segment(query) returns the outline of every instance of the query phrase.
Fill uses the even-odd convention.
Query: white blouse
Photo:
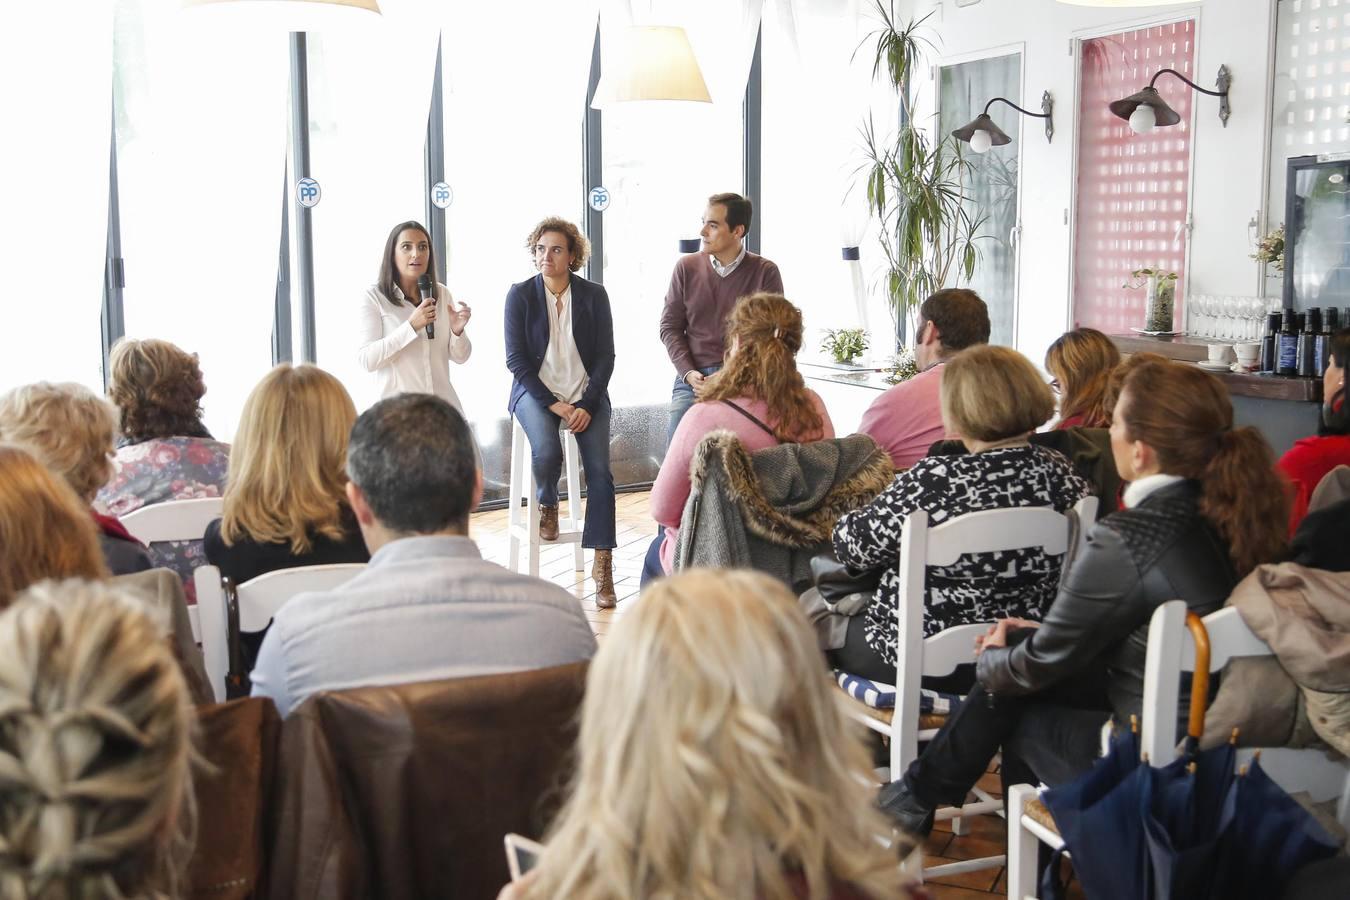
[[[575,404],[581,397],[588,383],[588,376],[576,346],[572,326],[572,293],[569,285],[560,298],[555,298],[549,290],[545,290],[550,327],[549,344],[538,374],[545,387],[564,403]],[[563,307],[561,314],[557,308],[559,299]]]
[[[366,370],[375,374],[382,399],[404,392],[431,393],[444,399],[462,413],[462,406],[450,381],[449,362],[466,363],[473,348],[467,333],[455,336],[448,324],[448,311],[456,308],[452,295],[443,284],[437,284],[437,314],[434,340],[427,339],[423,330],[415,330],[408,322],[417,306],[404,302],[392,303],[375,284],[366,291],[358,313],[358,359]],[[395,285],[396,300],[402,301],[404,296],[401,290]]]

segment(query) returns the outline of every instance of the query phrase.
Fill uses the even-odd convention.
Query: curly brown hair
[[[1169,362],[1144,362],[1126,376],[1116,413],[1123,421],[1128,439],[1145,443],[1155,451],[1161,472],[1200,481],[1202,493],[1200,511],[1226,542],[1239,579],[1260,564],[1277,562],[1285,555],[1289,502],[1285,483],[1276,471],[1273,451],[1261,433],[1252,427],[1235,428],[1229,390],[1216,378],[1195,367]]]
[[[569,252],[573,257],[569,271],[576,272],[580,270],[590,255],[590,243],[586,237],[574,223],[557,216],[551,216],[543,219],[534,227],[525,243],[526,249],[533,255],[535,246],[542,235],[547,232],[555,232],[563,235],[567,242]]]
[[[164,340],[127,338],[119,341],[110,352],[108,396],[119,410],[119,430],[124,438],[133,443],[176,436],[211,437],[202,423],[200,401],[206,390],[197,357]]]
[[[726,327],[726,347],[736,349],[729,353],[724,367],[705,381],[696,394],[700,402],[749,398],[761,400],[767,404],[769,422],[779,440],[786,442],[802,442],[822,439],[824,431],[823,420],[795,364],[795,357],[803,341],[803,322],[800,310],[779,294],[761,292],[740,298],[728,316]]]

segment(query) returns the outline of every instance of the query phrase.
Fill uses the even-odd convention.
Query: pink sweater
[[[734,409],[722,402],[698,402],[686,413],[672,438],[650,496],[650,509],[654,519],[666,529],[661,551],[662,567],[668,575],[673,569],[673,559],[680,520],[691,489],[690,478],[690,464],[696,448],[709,433],[718,430],[726,430],[735,434],[749,452],[777,445],[776,439]],[[741,398],[733,401],[752,415],[771,426],[775,424],[767,419],[767,406],[763,401]],[[823,439],[835,438],[833,425],[822,400],[815,392],[808,389],[812,401],[823,422]]]
[[[896,470],[906,470],[926,455],[932,444],[946,437],[941,411],[940,393],[943,364],[938,364],[883,392],[866,411],[859,427],[859,432],[870,436],[890,455]]]

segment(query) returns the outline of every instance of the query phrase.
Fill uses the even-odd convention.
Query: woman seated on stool
[[[651,514],[664,529],[649,548],[641,583],[672,572],[679,525],[691,489],[689,465],[699,443],[713,431],[730,430],[750,452],[785,443],[801,443],[834,438],[834,428],[821,398],[806,386],[794,360],[804,338],[801,312],[780,294],[760,293],[741,298],[729,314],[726,327],[727,352],[724,367],[700,384],[695,405],[684,416],[673,435],[650,495]]]
[[[867,801],[869,766],[856,726],[848,722],[820,668],[814,635],[787,588],[768,576],[752,572],[703,569],[680,573],[649,588],[601,647],[588,674],[578,742],[578,763],[569,798],[554,823],[538,866],[521,882],[506,886],[498,900],[668,897],[689,900],[774,900],[818,898],[857,900],[907,897],[898,864],[900,854],[877,841],[890,831]]]
[[[147,549],[129,533],[116,517],[99,513],[91,504],[98,491],[113,474],[112,459],[117,420],[113,405],[81,384],[40,382],[15,388],[0,398],[0,440],[24,446],[72,488],[88,510],[99,530],[99,542],[107,567],[114,576],[148,570],[154,566]]]
[[[1041,623],[1009,618],[999,622],[981,642],[976,663],[977,685],[901,779],[883,788],[880,804],[904,829],[923,835],[931,829],[937,805],[961,803],[1001,746],[1006,783],[1024,781],[1062,784],[1088,769],[1098,754],[1101,726],[1114,714],[1118,722],[1140,714],[1149,620],[1159,604],[1179,598],[1201,616],[1222,606],[1237,581],[1259,564],[1275,561],[1283,554],[1288,507],[1269,446],[1255,428],[1234,428],[1229,392],[1218,379],[1193,366],[1146,362],[1129,373],[1114,411],[1111,429],[1112,450],[1120,476],[1131,483],[1124,496],[1126,508],[1096,522]],[[1189,699],[1182,695],[1180,707],[1184,716]]]
[[[525,430],[531,449],[531,464],[540,511],[539,537],[546,542],[558,539],[558,485],[564,460],[559,426],[567,428],[575,438],[588,490],[581,546],[595,550],[592,570],[597,607],[611,608],[616,605],[612,557],[616,536],[614,488],[609,455],[611,411],[607,388],[615,366],[613,323],[606,288],[576,275],[590,253],[589,243],[574,223],[550,216],[536,225],[525,243],[540,274],[510,287],[505,304],[506,363],[513,376],[508,409]],[[579,498],[572,497],[572,509],[578,509]]]
[[[1109,427],[1111,408],[1106,401],[1111,372],[1121,363],[1121,355],[1112,341],[1100,331],[1090,328],[1078,328],[1066,333],[1052,343],[1046,353],[1045,366],[1055,380],[1050,385],[1059,395],[1057,429],[1074,427],[1104,428]]]
[[[1004,508],[1047,507],[1063,513],[1092,491],[1061,453],[1028,443],[1029,435],[1053,414],[1053,396],[1032,364],[1019,353],[1006,347],[979,345],[959,352],[946,364],[941,387],[941,409],[947,432],[961,440],[970,452],[966,455],[926,457],[904,472],[868,506],[843,515],[835,527],[833,541],[837,559],[857,570],[882,569],[879,588],[865,610],[850,618],[844,648],[829,653],[833,666],[883,684],[895,681],[900,623],[898,562],[903,521],[910,512],[925,511],[934,526],[967,513]],[[1063,557],[1046,555],[1037,547],[1007,552],[963,555],[953,566],[929,569],[926,581],[924,630],[927,637],[954,626],[986,622],[1006,616],[1039,620],[1054,597]],[[953,677],[925,680],[932,689],[965,692],[973,678],[967,665]]]

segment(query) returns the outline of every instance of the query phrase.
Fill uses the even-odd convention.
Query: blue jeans
[[[676,377],[673,387],[669,411],[669,420],[666,446],[669,447],[670,442],[683,416],[695,402],[694,389],[681,377]],[[721,369],[721,364],[697,369],[702,374],[706,376],[714,374]]]
[[[587,487],[586,509],[582,540],[583,548],[613,549],[615,545],[615,493],[609,458],[611,413],[609,401],[602,399],[592,414],[590,425],[575,436]],[[539,504],[547,506],[558,506],[558,483],[562,473],[563,453],[559,416],[542,406],[527,393],[517,403],[514,414],[525,430],[531,451],[531,463]]]

